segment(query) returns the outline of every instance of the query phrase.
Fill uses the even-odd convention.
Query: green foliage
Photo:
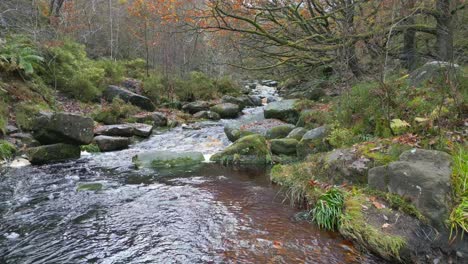
[[[313,129],[328,123],[330,119],[330,116],[328,112],[321,111],[317,110],[305,110],[300,113],[299,119],[296,125],[296,126],[301,127],[303,127],[307,129]],[[295,106],[300,107],[306,107],[307,103],[312,101],[305,100],[301,100],[302,103],[299,103]]]
[[[342,211],[344,204],[344,194],[337,188],[332,188],[324,194],[320,196],[311,212],[313,221],[317,223],[319,227],[323,228],[327,230],[336,230],[340,226],[341,222],[342,215]]]
[[[99,153],[100,151],[99,147],[95,144],[91,144],[87,145],[84,145],[80,146],[81,151],[85,151],[89,153]]]
[[[126,61],[123,62],[126,73],[125,75],[128,77],[138,79],[144,79],[146,76],[146,64],[145,60],[141,59],[136,59],[132,60]]]
[[[124,79],[125,75],[125,62],[106,59],[102,59],[95,62],[97,68],[100,68],[104,70],[104,74],[105,82],[108,84],[114,84],[119,83]]]
[[[386,141],[377,142],[371,142],[363,144],[357,147],[360,154],[374,161],[376,167],[377,166],[386,165],[392,162],[399,160],[399,156],[405,151],[411,149],[411,147],[407,145],[395,144],[390,143]]]
[[[8,117],[8,109],[7,105],[4,101],[2,97],[0,100],[0,133],[6,134],[6,129]],[[1,86],[0,88],[1,90]],[[1,92],[0,94],[1,96]]]
[[[182,101],[205,100],[214,99],[219,95],[213,80],[208,77],[208,76],[201,72],[191,72],[188,80],[176,80],[175,87],[175,92],[178,98]]]
[[[35,124],[34,123],[35,117],[40,111],[45,110],[50,110],[48,106],[44,104],[42,104],[31,102],[24,102],[20,103],[15,106],[16,124],[23,130],[32,130]]]
[[[43,74],[50,85],[55,86],[62,91],[70,95],[79,100],[86,101],[96,100],[102,92],[106,70],[100,67],[98,63],[88,58],[84,46],[66,39],[62,45],[49,48],[48,51],[49,68]]]
[[[240,89],[239,85],[232,80],[229,76],[224,76],[220,78],[215,80],[214,82],[217,92],[223,95],[237,95],[240,93]]]
[[[452,154],[453,160],[452,184],[453,190],[453,195],[456,206],[454,207],[452,211],[449,219],[451,227],[451,233],[457,234],[459,229],[463,230],[464,232],[468,233],[468,150],[466,147],[459,145],[461,146],[455,146]]]
[[[112,103],[104,106],[100,109],[96,110],[92,115],[95,120],[102,123],[109,125],[122,123],[121,122],[125,119],[129,118],[133,115],[137,114],[141,110],[139,108],[130,104],[125,103],[121,98],[115,98]]]
[[[400,135],[408,131],[408,130],[411,125],[407,122],[403,120],[399,119],[395,119],[391,120],[390,126],[394,134],[399,135]]]
[[[164,100],[167,95],[168,82],[169,82],[168,78],[166,78],[161,74],[157,73],[153,73],[148,77],[144,79],[143,84],[143,89],[146,96],[150,98],[153,102],[160,102],[164,101]]]
[[[350,129],[344,128],[338,127],[340,126],[335,126],[332,130],[330,134],[327,138],[328,142],[334,147],[337,148],[341,148],[347,146],[351,146],[354,142],[355,144],[355,137],[353,133]]]
[[[0,140],[0,161],[4,160],[8,160],[14,157],[14,156],[16,152],[16,147],[7,141],[3,140]]]
[[[21,36],[13,36],[6,39],[6,42],[2,43],[0,38],[0,69],[7,72],[23,72],[29,75],[34,73],[34,69],[45,60],[39,54],[35,46],[28,38]]]

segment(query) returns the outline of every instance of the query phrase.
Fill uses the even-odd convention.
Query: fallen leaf
[[[391,225],[387,223],[386,223],[382,225],[382,228],[387,228]]]

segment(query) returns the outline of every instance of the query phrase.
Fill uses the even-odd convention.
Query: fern
[[[33,74],[34,72],[34,67],[39,63],[43,62],[44,58],[38,55],[38,53],[26,39],[21,37],[14,37],[9,39],[5,42],[0,45],[0,68],[2,68],[8,72],[23,72],[28,75]]]

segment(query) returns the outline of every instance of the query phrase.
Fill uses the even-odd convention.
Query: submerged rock
[[[231,119],[233,118],[237,118],[239,115],[241,111],[239,105],[231,103],[223,103],[214,106],[210,108],[211,111],[219,114],[221,118]]]
[[[129,124],[110,125],[100,126],[95,128],[94,133],[97,135],[115,136],[126,137],[138,136],[141,137],[148,137],[152,134],[153,126],[145,124],[137,123],[127,123]]]
[[[434,226],[440,230],[445,229],[445,221],[448,217],[451,206],[451,161],[451,156],[444,152],[430,150],[416,149],[404,152],[400,157],[400,161],[390,163],[387,167],[377,167],[369,171],[368,180],[369,187],[396,194],[406,198],[413,204],[429,219]]]
[[[328,137],[328,128],[325,126],[324,126],[308,131],[303,137],[297,147],[297,157],[304,158],[308,155],[326,151],[330,148],[326,140],[327,135]]]
[[[157,151],[151,151],[134,156],[132,160],[135,165],[139,168],[168,168],[186,166],[190,166],[198,164],[206,160],[201,152],[183,152]]]
[[[130,139],[126,137],[117,137],[105,136],[101,135],[94,138],[94,141],[101,151],[104,152],[120,150],[126,149],[129,147],[130,143]]]
[[[112,85],[109,85],[103,94],[103,98],[110,102],[112,102],[114,98],[120,98],[126,102],[141,108],[148,111],[152,111],[156,110],[154,105],[150,99],[146,97],[132,92],[124,88]]]
[[[259,135],[250,135],[243,137],[238,140],[221,152],[216,154],[211,157],[211,161],[227,164],[266,164],[271,163],[271,156],[266,140],[263,136]]]
[[[265,118],[272,118],[281,120],[291,124],[296,124],[298,120],[300,112],[297,106],[298,100],[282,100],[284,101],[279,101],[268,104],[265,108],[264,112]]]
[[[298,140],[291,138],[286,138],[282,139],[275,139],[270,141],[272,153],[278,155],[290,155],[295,156],[297,152],[297,146],[299,142]]]
[[[80,158],[81,151],[79,146],[60,143],[58,144],[48,145],[31,148],[26,150],[26,154],[31,164],[39,165],[56,162],[69,160],[76,159]]]
[[[93,134],[94,121],[90,118],[71,113],[63,113],[44,113],[38,116],[37,117],[32,128],[34,137],[43,144],[64,143],[82,145],[90,144],[93,139],[94,133]]]

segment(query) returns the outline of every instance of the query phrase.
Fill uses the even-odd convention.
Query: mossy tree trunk
[[[439,60],[446,61],[451,61],[453,57],[453,26],[452,19],[451,4],[452,0],[437,0],[436,7],[437,14],[436,18],[437,22],[436,31],[436,40],[437,56]]]

